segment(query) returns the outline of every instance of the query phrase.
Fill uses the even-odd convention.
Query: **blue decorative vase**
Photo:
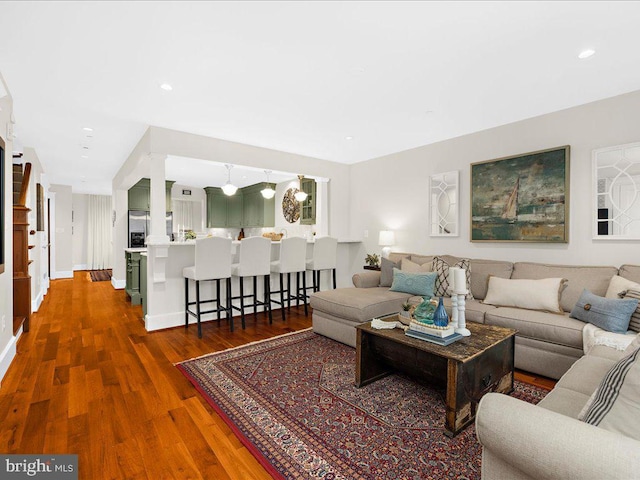
[[[433,321],[435,326],[443,327],[447,326],[449,322],[449,318],[445,309],[443,302],[443,298],[441,296],[439,299],[438,305],[435,312],[433,316]]]

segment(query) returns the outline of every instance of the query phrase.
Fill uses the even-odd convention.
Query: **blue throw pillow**
[[[638,299],[611,299],[598,296],[585,289],[584,289],[578,301],[571,312],[570,317],[592,324],[602,329],[616,333],[626,333],[628,329],[631,316],[635,311],[638,305]]]
[[[413,295],[417,295],[429,298],[434,295],[435,281],[437,276],[437,272],[419,273],[411,273],[402,271],[397,268],[393,268],[393,281],[390,290],[393,291],[407,293]]]

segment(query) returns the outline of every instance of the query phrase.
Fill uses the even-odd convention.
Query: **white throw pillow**
[[[567,281],[566,279],[560,278],[551,278],[534,280],[530,279],[506,279],[494,276],[490,276],[488,286],[487,294],[482,303],[499,306],[523,308],[525,309],[546,311],[554,313],[563,313],[560,304],[560,295]]]
[[[637,283],[617,275],[612,277],[609,286],[605,295],[605,298],[620,298],[619,294],[624,292],[628,290],[640,290],[640,284]]]

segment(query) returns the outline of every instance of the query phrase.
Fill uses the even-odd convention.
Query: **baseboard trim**
[[[35,299],[32,300],[32,312],[37,312],[43,300],[44,292],[41,290],[39,294],[37,295]]]
[[[111,283],[114,289],[118,290],[120,289],[124,289],[126,286],[126,280],[123,280],[117,279],[114,277],[111,278]]]
[[[58,271],[54,273],[54,279],[58,279],[73,278],[73,271]]]
[[[84,270],[88,270],[88,266],[85,264],[77,264],[79,265],[74,265],[73,268],[74,271]]]
[[[1,383],[4,377],[10,366],[12,361],[16,355],[17,351],[16,347],[17,341],[22,332],[22,326],[16,336],[12,336],[9,342],[3,351],[0,355],[0,389],[1,387]]]

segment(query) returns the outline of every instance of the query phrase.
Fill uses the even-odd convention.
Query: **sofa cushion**
[[[617,351],[618,357],[614,360],[591,354],[583,356],[576,362],[571,367],[560,379],[555,386],[560,387],[582,393],[588,397],[592,395],[598,387],[602,379],[606,374],[614,363],[619,359],[622,352]],[[616,353],[616,349],[609,349]]]
[[[394,261],[387,258],[381,258],[380,282],[379,287],[390,287],[393,281],[393,268],[399,268],[401,263],[401,259]]]
[[[508,279],[496,277],[489,277],[489,284],[487,294],[483,302],[491,305],[522,308],[533,310],[547,311],[553,313],[562,313],[559,303],[560,294],[567,280],[560,278],[550,278],[534,280],[530,279]]]
[[[640,290],[640,284],[627,279],[618,275],[612,277],[605,296],[607,298],[620,298],[623,293],[629,289],[633,289]]]
[[[580,413],[578,418],[589,424],[611,431],[616,432],[640,441],[640,403],[638,399],[640,395],[640,349],[636,349],[632,354],[624,357],[613,365],[603,378],[599,386]]]
[[[518,262],[514,264],[512,276],[515,279],[523,279],[527,278],[534,279],[550,278],[551,277],[568,279],[567,286],[563,291],[561,295],[560,305],[565,312],[570,312],[585,288],[597,295],[604,296],[606,292],[611,279],[614,275],[618,274],[617,268],[605,266],[577,266],[555,265],[525,262]]]
[[[420,255],[411,255],[410,257],[410,261],[420,265],[428,264],[430,266],[432,263],[434,256],[432,255],[428,256]]]
[[[485,298],[487,292],[489,276],[504,278],[511,278],[513,267],[512,262],[477,259],[470,259],[470,282],[471,292],[474,298],[481,300]]]
[[[318,292],[311,295],[310,304],[312,308],[356,323],[361,323],[383,315],[399,312],[403,303],[409,299],[411,295],[400,292],[394,292],[384,287],[374,288],[342,288]]]
[[[494,310],[498,307],[491,305],[486,305],[476,300],[465,300],[465,320],[468,322],[485,323],[485,312]],[[443,298],[443,302],[448,313],[451,319],[452,313],[451,309],[452,305],[452,301],[450,297]]]
[[[589,395],[577,391],[556,386],[545,398],[538,403],[538,406],[561,414],[571,418],[576,419],[582,409],[589,399]]]
[[[412,295],[418,295],[429,298],[433,297],[436,277],[437,276],[435,272],[418,273],[411,273],[394,268],[393,273],[393,281],[390,290],[396,292],[403,292]]]
[[[582,330],[584,323],[578,320],[570,318],[567,313],[563,315],[508,307],[501,307],[485,312],[485,323],[519,330],[517,335],[575,348],[582,350]]]
[[[640,284],[640,265],[633,265],[625,264],[620,267],[618,275],[619,275],[627,279],[635,282]]]
[[[597,296],[585,289],[572,310],[570,316],[585,322],[590,323],[606,331],[623,334],[627,331],[632,313],[634,313],[638,305],[638,299],[613,299]]]

